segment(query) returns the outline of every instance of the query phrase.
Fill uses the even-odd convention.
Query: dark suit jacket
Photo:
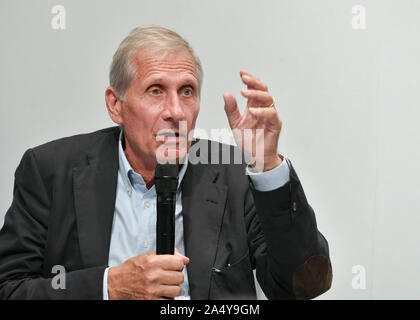
[[[26,151],[16,172],[13,201],[5,217],[5,222],[0,234],[0,299],[102,299],[102,285],[104,270],[107,266],[117,186],[119,126],[88,134],[75,136],[54,141]],[[307,201],[295,171],[291,167],[290,182],[276,190],[268,192],[256,192],[245,173],[245,165],[210,165],[189,163],[182,185],[184,235],[186,255],[191,259],[187,267],[192,299],[256,298],[253,271],[256,267],[257,278],[268,299],[312,298],[326,291],[330,287],[332,275],[327,242],[317,229],[314,213]],[[63,265],[66,270],[66,289],[53,289],[51,282],[53,276],[51,272],[54,265]],[[207,146],[211,143],[201,139],[195,146]],[[217,148],[224,146],[213,143]]]

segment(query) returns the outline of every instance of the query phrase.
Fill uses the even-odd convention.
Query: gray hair
[[[133,59],[140,49],[150,48],[159,49],[164,49],[169,51],[173,51],[186,48],[191,55],[195,62],[197,76],[199,84],[199,91],[201,91],[203,72],[200,60],[187,41],[175,32],[165,28],[157,26],[142,26],[134,29],[129,34],[121,43],[114,55],[109,74],[110,84],[117,92],[120,99],[124,101],[126,92],[131,82],[137,76],[137,71],[133,63]]]

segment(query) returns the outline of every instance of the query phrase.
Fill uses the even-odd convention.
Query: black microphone
[[[178,166],[175,164],[158,164],[156,168],[154,180],[157,196],[157,212],[156,235],[156,254],[174,254],[175,234],[175,217],[176,195],[178,180]]]

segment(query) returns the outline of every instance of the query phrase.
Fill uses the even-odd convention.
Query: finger
[[[249,108],[249,112],[255,117],[260,119],[264,119],[268,125],[281,129],[282,123],[278,115],[276,110],[273,108]]]
[[[241,90],[242,95],[245,97],[249,99],[248,107],[267,107],[271,105],[274,101],[272,97],[268,92],[259,90],[253,90],[243,89],[245,90]]]
[[[184,264],[188,264],[190,261],[190,259],[184,255],[183,256],[177,248],[175,248],[175,255],[181,256],[183,258]]]
[[[260,80],[256,77],[245,74],[241,77],[244,84],[247,85],[247,88],[250,89],[265,91],[268,91],[268,87]]]
[[[241,71],[240,69],[240,74],[241,78],[243,75],[247,75],[253,77],[253,75],[247,71],[243,69]]]
[[[223,96],[225,104],[224,108],[227,115],[228,120],[229,124],[232,129],[237,127],[238,122],[239,123],[241,116],[236,100],[230,93],[225,93]]]
[[[160,285],[158,291],[158,296],[165,298],[176,297],[181,295],[182,291],[181,287],[180,286],[166,285]]]
[[[179,255],[170,255],[165,254],[163,255],[158,255],[154,256],[152,261],[150,262],[150,266],[153,267],[157,267],[157,266],[164,270],[168,270],[179,271],[183,270],[185,264],[184,261],[183,256]]]
[[[159,275],[159,281],[161,284],[168,285],[179,285],[183,283],[184,281],[184,276],[182,272],[178,271],[161,271]]]

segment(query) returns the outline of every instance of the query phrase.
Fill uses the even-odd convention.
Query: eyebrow
[[[187,85],[193,86],[194,87],[198,87],[198,82],[196,79],[189,77],[188,78],[182,80],[184,86]],[[153,78],[148,81],[151,84],[147,86],[149,87],[155,84],[156,83],[162,83],[163,79],[159,77],[157,78]]]

